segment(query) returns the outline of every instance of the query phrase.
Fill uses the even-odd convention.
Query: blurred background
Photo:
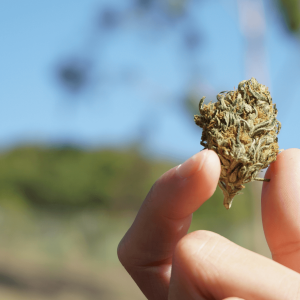
[[[116,251],[118,243],[131,224],[141,203],[155,180],[168,169],[182,162],[200,150],[201,129],[195,125],[193,119],[200,98],[205,95],[207,101],[215,101],[216,94],[221,91],[234,89],[240,81],[254,77],[261,83],[268,86],[279,111],[278,118],[283,124],[278,143],[281,149],[300,147],[300,136],[295,134],[300,106],[300,50],[299,45],[300,5],[298,0],[85,0],[73,1],[1,0],[0,5],[0,285],[0,299],[58,299],[62,300],[101,299],[106,300],[145,299],[118,262]],[[222,195],[219,189],[194,215],[191,230],[205,229],[217,232],[238,244],[266,256],[270,256],[263,234],[260,211],[261,183],[248,184],[243,195],[237,196],[231,209],[227,212],[222,204]]]

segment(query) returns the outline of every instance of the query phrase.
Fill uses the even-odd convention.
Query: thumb
[[[197,231],[188,235],[181,239],[176,248],[174,253],[171,278],[169,292],[169,300],[205,300],[209,299],[222,300],[228,298],[233,300],[236,297],[249,300],[268,300],[299,299],[298,287],[300,283],[300,275],[297,273],[269,259],[245,249],[214,233],[206,231]]]
[[[265,235],[274,260],[300,273],[300,183],[300,149],[288,149],[279,154],[277,159],[270,167],[267,172],[266,177],[271,179],[271,181],[263,184],[262,199],[262,216]]]

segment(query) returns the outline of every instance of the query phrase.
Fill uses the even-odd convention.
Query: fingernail
[[[176,172],[177,175],[182,178],[187,178],[193,175],[193,174],[201,169],[206,158],[208,151],[207,149],[204,150],[196,154],[187,160],[182,164],[177,167]]]

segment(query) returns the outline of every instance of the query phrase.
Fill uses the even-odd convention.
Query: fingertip
[[[271,164],[266,173],[265,179],[266,178],[270,179],[270,182],[264,182],[262,192],[262,207],[265,213],[271,210],[280,208],[283,209],[288,205],[290,205],[292,200],[299,198],[298,193],[299,189],[297,187],[300,177],[300,149],[289,149],[284,151],[277,156],[277,160]]]
[[[205,181],[206,182],[202,184],[204,185],[205,183],[207,193],[206,197],[209,198],[211,197],[216,189],[220,177],[221,169],[221,165],[220,160],[218,156],[214,151],[210,150],[208,150],[207,158],[206,159],[205,163],[202,168],[201,176],[201,180]]]
[[[201,195],[204,201],[210,198],[213,194],[214,193],[217,186],[220,175],[221,169],[220,161],[218,155],[212,150],[208,150],[206,157],[205,163],[202,166],[201,170],[194,176],[193,180],[198,182],[198,193],[200,193],[199,187],[200,189],[201,187]]]
[[[179,177],[183,179],[185,178],[189,178],[193,176],[200,171],[205,171],[209,170],[211,175],[212,173],[220,175],[220,161],[217,155],[214,151],[206,149],[197,153],[176,168],[175,174]]]
[[[208,170],[209,171],[213,173],[218,180],[221,172],[221,167],[220,160],[217,154],[212,150],[208,150],[208,152],[206,162],[206,166],[205,166]]]
[[[282,181],[282,179],[286,178],[290,179],[290,174],[294,167],[298,165],[300,156],[300,149],[293,148],[284,151],[277,155],[277,158],[275,162],[271,163],[264,177],[270,179],[270,182],[264,182],[263,186],[262,195],[264,196],[269,190],[278,186]]]
[[[190,215],[195,211],[207,200],[212,196],[217,186],[220,174],[220,161],[216,153],[211,150],[203,150],[193,156],[180,165],[168,171],[159,178],[155,183],[148,194],[141,208],[141,211],[149,210],[150,207],[160,214],[169,218],[176,219],[184,218]]]
[[[207,158],[208,150],[206,149],[202,151],[197,153],[187,160],[182,164],[181,164],[177,167],[175,172],[178,177],[182,179],[192,177],[197,171],[201,170],[201,169]]]
[[[157,183],[157,187],[161,192],[163,189],[163,194],[170,193],[167,198],[171,200],[173,209],[170,213],[178,215],[178,217],[186,216],[192,213],[196,210],[207,200],[212,196],[217,186],[220,174],[220,161],[216,153],[211,150],[204,150],[196,154],[174,170],[172,170],[163,175]],[[170,208],[170,201],[165,201],[166,205]]]

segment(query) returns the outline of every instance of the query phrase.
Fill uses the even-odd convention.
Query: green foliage
[[[21,210],[29,206],[50,211],[73,211],[85,209],[103,209],[107,211],[137,210],[150,189],[155,180],[174,165],[169,162],[152,161],[144,158],[135,149],[121,150],[123,151],[111,150],[85,151],[73,148],[52,148],[22,147],[3,153],[0,157],[1,170],[0,175],[0,205],[8,209]],[[218,187],[214,195],[194,214],[193,229],[204,228],[216,231],[221,228],[220,224],[238,224],[250,218],[252,210],[251,192],[246,188],[244,195],[238,196],[231,210],[226,211],[222,205],[223,195]]]
[[[247,187],[243,190],[243,194],[238,195],[234,198],[232,207],[228,210],[225,209],[223,205],[223,199],[224,197],[220,188],[218,187],[212,197],[202,205],[200,209],[194,213],[195,223],[199,222],[203,228],[204,225],[206,227],[202,229],[209,228],[214,231],[217,229],[213,227],[216,226],[218,227],[220,223],[223,224],[229,224],[227,223],[235,224],[246,221],[249,221],[249,218],[252,214],[253,207],[252,202],[252,194],[249,188]]]
[[[279,4],[281,11],[283,14],[288,27],[292,32],[298,32],[300,28],[300,4],[298,0],[279,0]]]
[[[55,255],[77,251],[92,253],[105,257],[115,249],[119,241],[129,227],[135,216],[139,207],[153,184],[160,176],[175,165],[169,162],[156,161],[145,159],[136,149],[87,151],[71,148],[51,148],[23,147],[0,154],[0,221],[2,225],[0,229],[0,237],[7,249],[18,251],[18,245],[22,240],[29,247],[26,252],[31,253],[30,247],[36,247],[35,251],[49,251]],[[244,190],[244,194],[236,197],[231,210],[226,210],[223,205],[223,196],[221,191],[218,187],[213,196],[202,205],[194,214],[191,231],[202,229],[214,231],[249,249],[256,250],[252,230],[254,201],[249,188]]]
[[[61,211],[65,210],[76,210],[84,208],[97,208],[116,211],[127,210],[137,210],[150,189],[155,180],[174,165],[170,162],[152,161],[141,156],[136,149],[131,149],[119,151],[111,150],[85,151],[73,148],[52,148],[22,147],[0,154],[1,171],[0,176],[0,205],[7,207],[21,209],[29,205],[35,207]],[[238,196],[231,210],[227,213],[222,204],[223,195],[218,188],[212,198],[204,204],[200,211],[194,215],[206,224],[214,224],[216,215],[225,223],[229,221],[244,219],[250,215],[251,207],[248,190],[242,196]],[[238,208],[238,213],[232,213]]]
[[[104,209],[119,210],[137,209],[157,177],[163,173],[171,167],[171,163],[153,162],[144,159],[134,148],[126,151],[105,150],[90,152],[72,148],[63,148],[57,149],[51,148],[23,147],[4,153],[0,156],[1,171],[0,176],[0,204],[16,203],[30,204],[36,207],[49,209],[60,210],[80,209],[84,207],[96,207]]]

